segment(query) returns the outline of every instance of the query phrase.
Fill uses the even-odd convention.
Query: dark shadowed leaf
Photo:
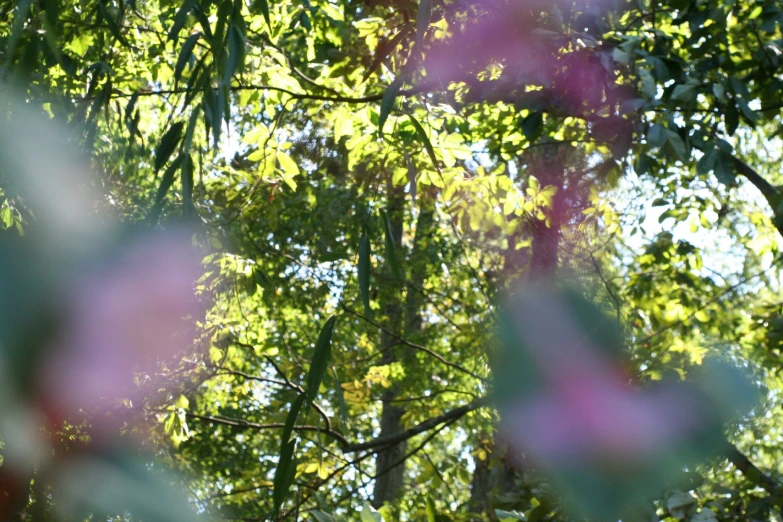
[[[149,223],[156,223],[158,220],[164,204],[166,196],[173,183],[176,172],[182,163],[185,157],[185,154],[180,154],[169,166],[164,173],[162,177],[155,197],[155,201],[148,217]]]
[[[697,173],[701,175],[706,174],[713,170],[715,168],[716,160],[718,159],[719,153],[718,149],[712,148],[704,152],[704,153],[697,163]]]
[[[104,1],[100,0],[97,5],[99,13],[106,23],[111,34],[126,47],[129,46],[128,42],[123,35],[114,18],[109,13]]]
[[[530,112],[530,114],[524,118],[521,124],[524,136],[530,141],[535,141],[540,136],[543,129],[543,115],[540,111]]]
[[[269,6],[267,0],[257,0],[253,3],[259,10],[263,16],[268,26],[271,30],[271,26]]]
[[[420,0],[417,13],[416,28],[418,41],[422,40],[426,32],[429,25],[432,13],[432,5],[431,0]]]
[[[193,51],[196,44],[202,33],[197,32],[186,39],[182,46],[175,69],[174,74],[175,85],[178,83],[179,79],[187,64],[190,60],[193,54]]]
[[[183,126],[183,122],[175,122],[169,129],[160,140],[156,149],[154,164],[154,169],[157,173],[169,159],[178,145],[182,134]]]
[[[383,134],[384,125],[394,105],[397,96],[404,82],[403,76],[399,74],[392,82],[386,90],[381,101],[378,127],[380,134]]]
[[[300,411],[304,403],[305,396],[301,393],[292,403],[282,431],[281,448],[277,467],[275,471],[273,482],[273,509],[276,514],[279,510],[287,495],[294,478],[295,468],[295,454],[296,442],[294,438],[292,441],[293,430]]]
[[[385,241],[385,249],[387,261],[395,279],[400,280],[402,279],[401,272],[397,256],[395,239],[392,232],[391,223],[387,212],[383,211],[382,215],[384,223]]]
[[[417,135],[424,145],[427,152],[431,159],[436,170],[438,170],[438,163],[435,154],[434,148],[425,130],[419,121],[414,117],[410,116],[411,123],[412,123],[416,131]]]
[[[671,154],[673,158],[685,162],[688,158],[688,150],[685,143],[676,131],[667,130],[666,135],[667,145],[666,150]]]
[[[359,246],[358,267],[358,279],[361,297],[363,304],[366,316],[371,318],[372,314],[370,304],[370,295],[371,245],[366,230],[365,230],[361,238]]]
[[[232,24],[229,29],[228,34],[228,54],[226,62],[223,83],[225,85],[229,84],[233,76],[241,67],[245,52],[245,38],[239,26]]]
[[[190,154],[186,153],[181,166],[181,175],[183,206],[183,214],[186,219],[190,219],[196,216],[195,207],[193,201],[193,160]]]
[[[316,522],[333,522],[334,519],[330,516],[322,511],[318,510],[311,510],[309,513],[312,519]]]
[[[735,181],[736,173],[733,159],[729,154],[721,153],[717,153],[718,157],[714,164],[715,175],[719,182],[725,185],[729,185]]]
[[[180,8],[175,15],[172,25],[168,33],[168,39],[174,39],[178,37],[179,33],[186,23],[188,15],[197,5],[197,0],[184,0]]]
[[[331,351],[331,340],[336,320],[336,316],[331,316],[326,322],[322,328],[318,337],[307,377],[306,399],[309,403],[313,401],[318,392],[320,385],[327,370]]]
[[[650,128],[647,134],[647,140],[650,145],[654,147],[662,147],[666,142],[666,129],[658,124],[653,124]]]

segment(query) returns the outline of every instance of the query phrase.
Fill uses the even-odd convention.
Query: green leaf
[[[225,55],[225,39],[228,23],[228,18],[233,9],[233,5],[231,1],[225,0],[217,3],[217,8],[214,37],[212,38],[210,42],[212,50],[216,57],[221,57]],[[220,66],[218,70],[223,70]]]
[[[384,222],[385,242],[386,258],[393,275],[395,279],[400,280],[402,279],[401,271],[397,257],[395,239],[393,235],[391,223],[387,212],[383,211],[382,215]]]
[[[156,149],[154,164],[154,171],[158,172],[169,159],[178,145],[182,134],[183,126],[183,122],[175,122],[169,129],[160,140]]]
[[[184,0],[180,8],[175,15],[172,25],[167,35],[169,40],[172,40],[178,37],[179,33],[184,26],[190,13],[197,5],[197,0]]]
[[[51,31],[56,32],[58,28],[58,22],[60,11],[59,0],[44,0],[44,5],[46,21],[48,25],[47,31]]]
[[[733,158],[729,155],[724,153],[720,153],[714,167],[715,175],[719,182],[725,185],[730,185],[735,181],[736,173]]]
[[[194,48],[202,33],[197,32],[186,39],[182,46],[175,68],[174,75],[175,87],[179,79],[187,64],[192,56]]]
[[[185,153],[181,168],[181,176],[183,203],[183,216],[187,219],[193,218],[196,214],[195,207],[193,201],[193,161],[190,154]]]
[[[675,491],[670,497],[667,501],[666,506],[669,511],[672,511],[679,508],[695,503],[697,499],[687,492]]]
[[[195,129],[195,127],[200,118],[199,115],[199,111],[193,110],[190,117],[185,133],[183,148],[183,152],[187,153],[191,150],[193,136]]]
[[[623,101],[620,105],[620,112],[623,114],[631,114],[640,110],[646,105],[647,101],[643,99],[639,98],[634,98]]]
[[[196,3],[192,9],[192,13],[198,22],[201,27],[205,37],[210,46],[214,48],[214,36],[212,32],[211,25],[209,19],[203,9]],[[207,4],[206,9],[210,8]]]
[[[313,510],[309,511],[310,516],[312,517],[315,522],[333,522],[333,517],[319,510]]]
[[[438,166],[437,157],[436,159],[434,148],[425,130],[419,121],[413,116],[409,116],[418,137],[422,141],[435,169],[439,170]]]
[[[16,3],[16,8],[10,33],[3,34],[3,37],[7,39],[6,46],[5,57],[13,57],[15,49],[24,29],[24,24],[27,19],[31,4],[31,0],[20,0]],[[7,72],[14,60],[6,58],[4,64],[0,70]]]
[[[151,223],[156,223],[160,216],[166,196],[173,183],[176,172],[185,158],[185,154],[180,154],[169,166],[164,173],[162,177],[156,194],[154,203],[147,220]]]
[[[348,424],[347,410],[347,406],[345,400],[342,387],[336,371],[332,367],[332,374],[336,389],[336,393],[338,398],[338,402],[340,407],[340,416],[344,429],[346,429]]]
[[[521,125],[524,136],[531,142],[536,140],[541,135],[543,128],[543,113],[538,110],[527,115],[522,121]]]
[[[745,83],[738,78],[734,76],[729,78],[729,82],[732,89],[735,93],[745,99],[749,99],[750,95],[749,91]]]
[[[202,74],[208,53],[204,53],[193,68],[191,73],[188,78],[186,85],[186,92],[183,101],[183,106],[188,107],[198,93],[202,93],[205,87],[211,80],[209,72]]]
[[[327,369],[331,351],[331,340],[336,320],[336,316],[331,316],[326,322],[322,328],[316,343],[315,350],[310,365],[310,369],[307,376],[306,385],[306,399],[309,404],[314,400]]]
[[[667,146],[668,144],[667,150],[671,152],[676,160],[677,159],[683,162],[686,162],[688,158],[688,151],[684,141],[682,139],[676,131],[667,130],[666,132]]]
[[[222,130],[225,99],[225,93],[223,89],[219,88],[213,88],[208,85],[204,96],[204,111],[205,119],[212,131],[213,139],[213,147],[216,154],[217,150],[220,141],[220,137]]]
[[[331,252],[320,255],[319,262],[331,262],[348,258],[349,254],[346,252]]]
[[[402,75],[398,75],[392,82],[386,90],[382,98],[380,108],[379,123],[378,121],[379,134],[383,134],[384,125],[394,105],[396,98],[404,83],[404,79]]]
[[[228,54],[224,72],[223,85],[228,85],[234,75],[241,67],[244,57],[246,49],[245,37],[240,28],[236,24],[231,24],[228,31]]]
[[[383,522],[383,519],[379,513],[369,505],[365,504],[360,514],[361,518],[361,522]]]
[[[295,161],[286,153],[282,151],[278,151],[276,155],[277,159],[280,164],[280,166],[284,173],[290,176],[294,176],[299,174],[299,168]]]
[[[666,142],[666,129],[658,124],[653,124],[648,131],[646,138],[648,143],[653,147],[662,147]]]
[[[108,12],[104,0],[100,0],[97,4],[98,11],[106,23],[111,34],[126,47],[130,47],[128,42],[123,35],[115,20]]]
[[[426,507],[425,507],[427,522],[437,522],[437,512],[432,498],[427,498]]]
[[[701,175],[707,174],[715,168],[716,161],[718,158],[719,153],[718,149],[712,148],[707,150],[698,161],[696,167],[697,173]]]
[[[290,489],[295,473],[295,455],[296,441],[291,439],[294,426],[302,406],[306,397],[302,394],[293,401],[283,428],[280,453],[278,462],[273,479],[273,510],[275,514],[278,513]]]
[[[269,29],[271,29],[270,13],[269,6],[267,0],[255,0],[254,5],[258,7],[266,22]]]
[[[628,65],[631,59],[630,54],[626,52],[619,48],[614,48],[612,52],[612,59],[616,62],[622,65]]]
[[[739,124],[739,112],[734,104],[729,103],[726,107],[724,115],[725,120],[726,132],[731,137],[736,131]]]
[[[366,316],[371,319],[372,315],[370,304],[370,295],[371,245],[365,229],[361,238],[359,246],[358,271],[358,279],[360,292]]]
[[[295,440],[292,440],[293,430],[300,411],[303,405],[312,403],[319,389],[321,381],[327,370],[331,349],[331,339],[337,317],[332,315],[326,322],[322,328],[318,338],[306,381],[306,389],[304,394],[300,394],[293,402],[283,428],[279,461],[273,478],[273,499],[274,513],[278,512],[287,495],[294,478],[295,470]]]
[[[725,90],[722,84],[717,83],[712,86],[713,93],[716,98],[719,102],[726,103],[727,99],[725,95]]]
[[[432,5],[431,0],[419,0],[416,23],[417,41],[421,42],[429,26],[432,13]]]
[[[360,83],[364,83],[374,72],[376,72],[392,51],[394,51],[403,39],[410,31],[407,29],[403,29],[397,33],[394,37],[389,40],[381,40],[375,50],[375,56],[372,63],[367,67]]]
[[[751,109],[747,103],[742,99],[738,99],[737,104],[743,117],[754,127],[757,123],[759,118],[759,114],[755,111]]]
[[[681,101],[691,101],[695,99],[696,91],[696,85],[690,84],[681,84],[675,86],[671,96],[672,100]]]

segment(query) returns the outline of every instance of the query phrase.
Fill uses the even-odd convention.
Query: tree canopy
[[[189,353],[147,372],[145,393],[116,407],[134,412],[124,430],[157,458],[155,466],[177,473],[195,510],[208,517],[231,520],[568,520],[559,491],[532,465],[520,465],[498,435],[498,415],[490,400],[497,314],[504,298],[525,282],[544,280],[578,285],[584,298],[620,324],[618,340],[635,384],[646,387],[670,375],[687,380],[710,354],[750,370],[766,391],[763,405],[721,431],[721,453],[688,468],[689,483],[668,487],[638,512],[643,520],[780,520],[783,494],[779,371],[783,336],[779,265],[783,217],[780,164],[783,105],[783,6],[775,0],[281,0],[21,0],[0,2],[0,72],[4,90],[15,92],[29,109],[55,121],[97,174],[91,206],[115,214],[123,224],[149,228],[195,227],[194,240],[209,251],[197,289],[210,303]],[[45,212],[36,200],[0,171],[0,235],[23,239]],[[56,485],[31,468],[20,510],[3,517],[34,521],[57,516]],[[90,433],[90,415],[51,434],[54,438]],[[144,515],[116,512],[117,520],[145,520]]]

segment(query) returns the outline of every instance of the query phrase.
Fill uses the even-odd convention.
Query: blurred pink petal
[[[511,444],[533,459],[549,466],[598,456],[621,462],[631,462],[648,459],[661,452],[694,429],[701,422],[700,401],[690,390],[671,384],[642,392],[632,389],[627,378],[604,352],[589,344],[568,309],[549,292],[532,292],[515,303],[516,324],[518,332],[533,360],[539,369],[543,384],[535,395],[522,398],[504,413],[505,430]]]
[[[506,426],[510,442],[535,460],[548,465],[562,464],[598,456],[625,463],[648,459],[664,451],[698,424],[699,418],[698,402],[686,393],[676,393],[672,390],[663,390],[655,394],[641,394],[631,389],[600,385],[596,386],[576,386],[566,395],[545,395],[521,403],[507,413]]]
[[[424,68],[431,81],[444,84],[454,81],[466,81],[473,86],[471,99],[475,100],[517,102],[530,86],[541,87],[554,104],[565,112],[579,116],[597,112],[604,108],[612,109],[626,97],[615,85],[611,61],[605,51],[582,48],[572,42],[573,37],[540,26],[540,13],[551,9],[551,3],[534,0],[504,2],[488,1],[473,3],[473,12],[477,14],[461,24],[455,23],[450,28],[451,38],[442,42],[435,42],[424,59]],[[499,79],[476,86],[475,75],[493,64],[503,70]],[[592,11],[602,12],[610,8],[611,0],[590,3]]]
[[[146,235],[127,246],[105,266],[80,278],[72,287],[65,324],[44,372],[44,387],[47,400],[67,414],[83,409],[106,408],[119,398],[133,398],[135,371],[154,369],[155,361],[168,360],[188,349],[193,337],[187,334],[186,317],[197,318],[203,316],[204,308],[194,296],[194,284],[202,272],[201,262],[203,254],[193,247],[189,235],[181,234]]]

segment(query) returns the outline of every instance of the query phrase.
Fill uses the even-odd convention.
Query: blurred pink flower
[[[506,426],[510,442],[536,461],[550,466],[567,464],[575,461],[598,457],[625,463],[630,463],[639,460],[645,461],[664,452],[696,426],[699,421],[700,401],[681,390],[664,388],[654,393],[644,394],[611,381],[608,374],[589,374],[580,379],[555,382],[550,393],[521,402],[507,411]]]
[[[136,372],[155,369],[156,362],[170,360],[187,349],[192,341],[187,327],[204,314],[205,308],[194,296],[194,284],[203,271],[200,263],[204,254],[192,246],[190,236],[184,233],[145,235],[125,247],[106,265],[77,279],[71,287],[62,330],[50,352],[51,356],[43,372],[42,387],[48,409],[66,415],[74,413],[81,409],[106,409],[121,398],[134,398]]]
[[[540,374],[541,384],[535,392],[518,400],[506,409],[503,421],[509,442],[521,453],[546,466],[564,465],[597,457],[623,463],[649,459],[659,455],[696,428],[702,421],[703,400],[691,389],[671,383],[643,392],[632,389],[629,379],[608,354],[589,343],[567,307],[549,292],[532,292],[514,303],[515,327],[524,345]]]
[[[462,24],[451,24],[452,35],[447,41],[435,43],[428,51],[424,61],[424,67],[432,82],[466,81],[475,84],[475,74],[493,64],[497,65],[502,71],[498,80],[486,83],[484,87],[470,96],[489,101],[501,100],[511,102],[522,97],[530,86],[540,86],[558,107],[570,114],[580,115],[598,111],[605,107],[611,108],[627,97],[615,86],[612,62],[605,50],[581,48],[573,43],[573,37],[540,26],[540,12],[551,10],[551,3],[538,0],[526,0],[511,2],[485,0],[474,4],[474,11],[481,14],[469,18]],[[592,11],[603,12],[610,8],[612,1],[605,0],[598,2],[590,2]]]

